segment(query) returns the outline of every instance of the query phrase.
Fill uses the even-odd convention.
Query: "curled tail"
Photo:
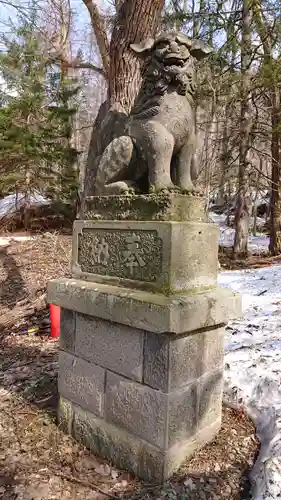
[[[99,162],[95,187],[96,194],[101,194],[107,190],[106,187],[113,183],[132,178],[132,165],[135,161],[136,157],[134,143],[130,136],[121,136],[114,139],[106,148],[103,153]]]

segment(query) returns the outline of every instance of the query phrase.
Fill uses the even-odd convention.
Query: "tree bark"
[[[253,201],[253,208],[252,212],[253,220],[253,229],[252,233],[254,237],[255,236],[257,235],[257,203],[258,197],[260,190],[260,180],[263,169],[263,161],[264,160],[260,159],[260,164],[259,171],[257,174],[256,184],[255,193]]]
[[[85,198],[93,194],[97,168],[101,154],[115,136],[122,135],[127,115],[130,111],[141,82],[141,60],[135,56],[130,47],[131,43],[137,43],[146,38],[154,37],[156,32],[165,0],[125,0],[118,10],[110,44],[109,56],[110,60],[108,86],[108,97],[106,102],[102,104],[93,127],[85,173],[84,188],[81,203],[81,210],[80,217],[83,217],[85,210]]]
[[[272,182],[270,204],[270,237],[269,250],[272,256],[281,254],[281,158],[280,149],[281,145],[280,128],[281,113],[280,98],[280,92],[277,85],[272,93],[271,99],[272,113],[271,111],[272,131],[271,147],[272,165]]]
[[[110,47],[110,57],[109,80],[108,96],[110,107],[114,106],[121,109],[125,112],[129,112],[133,103],[141,81],[141,59],[134,54],[130,47],[131,43],[137,43],[147,38],[155,36],[161,13],[164,6],[164,0],[125,0],[118,12],[112,35]]]
[[[279,83],[276,79],[274,68],[274,50],[272,38],[273,33],[264,19],[262,12],[261,4],[260,0],[256,0],[253,4],[255,22],[259,36],[262,42],[265,56],[264,64],[267,66],[267,72],[271,74],[274,79],[271,83],[272,86],[269,93],[269,97],[271,109],[271,123],[272,127],[271,142],[272,178],[270,205],[270,237],[269,250],[272,255],[277,255],[281,254],[281,149],[281,131],[280,127],[281,119],[281,104]]]
[[[235,237],[233,251],[234,258],[247,256],[248,252],[249,215],[249,204],[247,182],[247,159],[249,147],[249,142],[252,124],[251,111],[250,86],[251,82],[250,66],[251,58],[251,21],[250,0],[243,0],[242,19],[241,59],[241,101],[240,124],[239,170],[238,175],[238,192],[235,219]]]
[[[228,160],[229,154],[229,139],[230,135],[229,124],[230,106],[228,101],[225,106],[225,112],[221,145],[220,156],[219,155],[220,163],[220,175],[219,182],[218,197],[217,204],[224,207],[226,203],[226,197],[229,193],[226,193],[226,185],[228,172],[229,166],[228,168],[229,158]]]

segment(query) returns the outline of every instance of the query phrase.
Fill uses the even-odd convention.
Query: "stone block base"
[[[59,407],[59,414],[60,426],[64,431],[73,435],[75,439],[84,445],[94,453],[113,462],[118,467],[130,471],[140,478],[154,482],[161,483],[167,479],[189,458],[201,447],[212,440],[220,429],[221,421],[220,416],[206,427],[199,429],[189,438],[172,446],[166,450],[157,447],[131,433],[124,429],[112,424],[66,399],[61,396]]]
[[[217,289],[208,292],[177,297],[168,297],[78,280],[61,280],[49,283],[49,301],[62,306],[61,317],[59,388],[60,399],[59,420],[62,427],[94,452],[145,479],[161,482],[168,478],[188,458],[199,448],[214,437],[220,426],[223,383],[224,326],[231,312],[238,312],[238,299],[229,292]]]

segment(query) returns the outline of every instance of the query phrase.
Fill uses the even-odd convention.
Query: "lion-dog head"
[[[149,94],[162,95],[170,88],[174,87],[180,95],[193,95],[196,89],[194,59],[200,60],[206,57],[211,53],[212,49],[199,40],[193,40],[182,34],[177,32],[161,33],[155,40],[150,38],[145,40],[138,44],[132,44],[131,47],[134,52],[140,56],[146,59],[144,67],[143,83],[140,94],[144,95],[149,96]],[[141,101],[143,101],[140,95]]]

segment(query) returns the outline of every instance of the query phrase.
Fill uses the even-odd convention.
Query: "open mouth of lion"
[[[183,66],[187,61],[188,59],[188,57],[184,57],[179,54],[170,54],[166,56],[163,61],[164,65],[168,66],[173,65]]]

